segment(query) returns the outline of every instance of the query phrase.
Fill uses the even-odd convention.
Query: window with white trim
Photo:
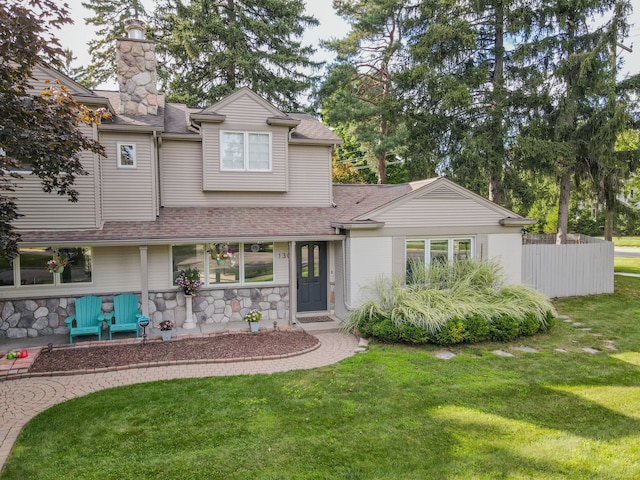
[[[406,239],[406,270],[409,278],[411,275],[411,271],[421,265],[425,268],[433,264],[440,264],[473,258],[473,238],[443,238],[423,239]]]
[[[266,132],[254,132],[220,131],[220,167],[222,171],[271,171],[271,133]]]
[[[176,286],[176,279],[182,271],[188,268],[197,268],[201,273],[201,280],[205,286],[216,286],[220,285],[270,283],[274,281],[274,244],[270,242],[255,242],[251,243],[214,243],[203,245],[172,245],[172,283]]]
[[[118,168],[137,168],[136,151],[136,145],[133,143],[123,143],[117,142],[117,164]]]
[[[10,263],[4,260],[0,260],[0,287],[48,285],[54,286],[75,283],[92,283],[92,249],[88,247],[53,248],[49,247],[23,247],[14,261]],[[51,261],[55,261],[61,264],[57,269],[52,267]]]

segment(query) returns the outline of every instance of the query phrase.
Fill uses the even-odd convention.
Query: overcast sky
[[[349,30],[345,22],[334,14],[330,0],[306,0],[307,11],[319,20],[320,26],[306,31],[303,39],[305,44],[312,44],[318,51],[314,60],[321,61],[330,61],[332,57],[326,52],[320,50],[318,43],[320,39],[327,39],[333,37],[342,37]],[[81,66],[89,63],[89,57],[86,43],[92,36],[94,31],[93,27],[85,25],[84,18],[90,16],[92,12],[81,6],[82,0],[65,0],[69,7],[74,24],[66,27],[56,33],[64,48],[72,50],[77,59],[74,66]],[[629,47],[633,46],[633,54],[619,48],[619,55],[624,59],[624,64],[621,74],[633,74],[640,73],[640,0],[632,0],[634,11],[630,19],[632,26],[630,35],[623,43]],[[152,9],[153,0],[143,0],[148,9]],[[101,88],[116,89],[116,83],[109,85],[102,85]]]

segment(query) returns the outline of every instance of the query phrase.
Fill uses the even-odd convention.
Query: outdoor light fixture
[[[277,321],[274,321],[273,324],[274,331],[277,331],[277,327],[278,323]]]
[[[47,344],[48,352],[48,353],[52,353],[53,347],[53,343],[49,343]]]
[[[143,345],[146,345],[147,341],[147,334],[146,329],[149,324],[149,317],[144,316],[140,316],[138,322],[139,326],[142,327],[143,331]]]

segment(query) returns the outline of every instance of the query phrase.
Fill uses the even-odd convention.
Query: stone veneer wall
[[[263,320],[278,321],[288,321],[289,313],[289,291],[288,287],[248,288],[233,288],[222,290],[202,290],[193,299],[193,313],[198,323],[219,324],[242,320],[243,315],[250,309],[260,310],[263,314]],[[0,301],[0,338],[16,338],[33,337],[69,333],[64,320],[75,312],[75,297],[64,297],[30,300],[8,300]],[[162,320],[173,320],[179,328],[186,319],[186,301],[183,292],[172,291],[170,292],[153,292],[149,294],[149,314],[153,327],[157,327]],[[102,311],[107,312],[113,311],[113,295],[97,295],[103,299]]]
[[[136,39],[118,39],[116,43],[116,60],[120,97],[120,114],[157,115],[158,105],[156,64],[155,43],[148,40]]]

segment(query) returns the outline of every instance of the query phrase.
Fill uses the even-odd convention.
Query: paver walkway
[[[15,442],[24,425],[37,414],[60,402],[108,388],[160,380],[253,374],[266,374],[294,370],[315,368],[333,364],[355,354],[358,349],[358,340],[353,336],[340,333],[315,333],[320,342],[320,347],[308,353],[283,359],[263,360],[224,363],[196,364],[131,369],[102,373],[94,373],[82,375],[25,378],[0,382],[0,472]]]

